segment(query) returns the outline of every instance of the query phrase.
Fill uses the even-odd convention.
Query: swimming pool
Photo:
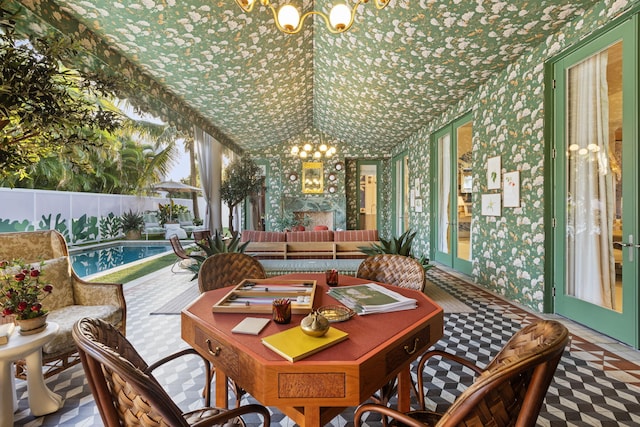
[[[170,243],[164,242],[153,243],[151,242],[118,242],[115,243],[70,251],[70,256],[73,267],[79,277],[86,277],[107,270],[157,255],[173,251]]]

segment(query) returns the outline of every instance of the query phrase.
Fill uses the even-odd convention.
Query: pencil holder
[[[274,322],[281,324],[286,324],[290,323],[291,319],[291,304],[289,299],[277,299],[273,301],[272,312],[272,318]]]
[[[338,285],[338,271],[334,269],[330,269],[332,270],[327,270],[325,274],[327,286],[334,287]]]

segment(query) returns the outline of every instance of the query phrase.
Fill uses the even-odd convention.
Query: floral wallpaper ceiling
[[[21,0],[22,4],[38,13],[46,9],[49,21],[68,14],[91,31],[172,93],[174,99],[183,102],[236,146],[253,151],[282,143],[313,127],[348,144],[371,146],[387,151],[407,138],[522,54],[538,44],[566,22],[581,14],[597,0],[391,0],[390,6],[380,12],[370,5],[360,7],[352,30],[340,35],[330,34],[319,19],[307,21],[304,30],[296,35],[281,34],[273,24],[273,16],[259,5],[249,14],[242,12],[232,0]],[[291,0],[307,10],[315,6],[311,0]],[[331,1],[318,2],[315,7],[327,9]]]

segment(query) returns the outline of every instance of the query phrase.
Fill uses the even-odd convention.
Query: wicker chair
[[[198,283],[200,292],[203,292],[224,287],[236,285],[246,278],[262,279],[266,278],[266,273],[262,265],[258,260],[246,254],[238,252],[231,252],[227,253],[219,253],[209,257],[201,264],[198,276]]]
[[[365,258],[358,268],[356,277],[416,290],[423,291],[425,286],[425,271],[423,266],[413,258],[405,256],[393,254],[378,254]],[[392,396],[396,394],[397,390],[397,380],[394,378],[379,390],[371,399],[375,402],[384,405],[388,403]]]
[[[425,273],[424,268],[419,262],[412,258],[400,255],[390,254],[380,254],[366,257],[357,270],[356,277],[416,290],[423,291],[425,286]]]
[[[419,393],[420,410],[404,414],[382,405],[374,404],[364,404],[357,408],[354,418],[355,427],[361,426],[362,414],[371,411],[381,413],[384,421],[388,417],[394,418],[394,424],[416,427],[433,426],[441,427],[462,426],[504,426],[533,427],[536,422],[540,409],[561,357],[569,339],[569,334],[566,328],[557,321],[541,320],[527,326],[515,334],[485,369],[481,369],[466,359],[440,351],[429,351],[421,357],[418,367],[418,372],[423,372],[426,363],[433,357],[447,358],[469,368],[478,374],[476,381],[458,397],[444,414],[426,411],[423,393]],[[418,389],[422,391],[425,379],[418,375]]]
[[[108,427],[133,426],[189,426],[197,424],[199,426],[222,425],[245,425],[240,416],[249,413],[258,413],[262,415],[264,427],[270,425],[270,412],[262,405],[248,405],[231,410],[208,407],[210,399],[210,381],[205,386],[205,408],[183,413],[151,373],[158,366],[187,354],[199,354],[192,349],[187,349],[164,358],[151,365],[147,364],[123,335],[109,324],[97,319],[83,318],[74,325],[73,334],[86,375],[104,424]],[[204,359],[208,379],[210,376],[210,363]]]

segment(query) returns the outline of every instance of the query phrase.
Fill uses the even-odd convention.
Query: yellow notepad
[[[269,348],[292,362],[296,361],[316,353],[326,348],[344,340],[348,337],[348,333],[344,332],[333,327],[330,327],[327,333],[320,337],[313,337],[305,334],[299,326],[297,326],[287,330],[271,335],[262,339],[263,344]]]

